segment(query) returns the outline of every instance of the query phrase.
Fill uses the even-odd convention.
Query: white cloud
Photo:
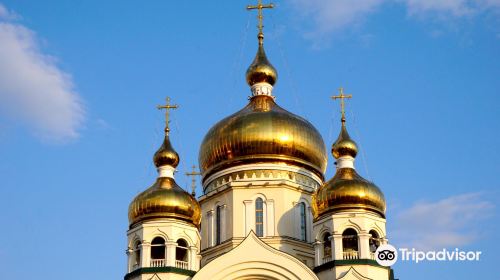
[[[485,11],[499,11],[500,7],[500,0],[353,0],[290,0],[292,6],[296,12],[304,17],[311,19],[313,23],[313,27],[306,36],[316,39],[321,38],[328,33],[334,32],[351,26],[360,24],[379,9],[385,3],[404,5],[410,16],[423,17],[433,17],[441,19],[445,19],[476,15],[480,12]]]
[[[375,11],[378,6],[384,2],[384,0],[359,0],[355,1],[349,0],[291,0],[292,4],[296,10],[302,14],[303,16],[312,17],[315,23],[315,32],[319,35],[333,31],[336,31],[349,25],[357,22],[361,20],[371,13]]]
[[[15,20],[21,18],[15,12],[11,11],[8,10],[5,6],[0,3],[0,19],[9,20]]]
[[[409,15],[422,15],[430,12],[450,14],[454,16],[463,16],[471,13],[473,10],[472,4],[467,0],[438,0],[440,1],[432,0],[405,0],[408,9]]]
[[[78,130],[81,126],[84,119],[84,111],[80,97],[75,90],[71,76],[59,68],[54,57],[42,53],[38,45],[36,34],[31,30],[17,23],[12,22],[12,19],[18,17],[0,4],[0,112],[11,120],[20,121],[28,126],[38,135],[46,139],[62,141],[78,137]]]
[[[450,197],[437,201],[432,202],[426,201],[417,202],[412,206],[399,212],[394,225],[396,230],[392,233],[394,243],[400,246],[422,249],[438,249],[448,247],[453,247],[462,246],[470,244],[478,238],[478,234],[477,229],[480,229],[480,222],[492,215],[494,204],[484,199],[482,194],[476,193],[469,193]]]

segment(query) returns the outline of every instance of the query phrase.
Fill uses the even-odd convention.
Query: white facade
[[[199,255],[200,247],[200,235],[198,229],[191,224],[180,220],[167,218],[167,219],[150,220],[139,224],[127,232],[128,240],[127,259],[128,257],[127,272],[132,276],[127,279],[134,280],[139,280],[152,279],[153,275],[161,280],[166,279],[191,279],[190,275],[179,273],[180,270],[164,268],[176,268],[188,271],[195,271],[199,270],[201,255]]]
[[[375,265],[375,256],[376,244],[380,245],[387,244],[386,231],[386,220],[378,215],[364,210],[350,210],[324,216],[314,223],[313,234],[315,237],[315,263],[316,269],[319,279],[359,279],[357,278],[343,278],[348,272],[368,276],[368,279],[386,280],[389,279],[390,272],[388,268]],[[340,264],[347,261],[348,265],[340,265],[330,266],[328,265],[336,262]],[[348,230],[356,235],[354,238],[345,234]],[[350,248],[344,248],[345,242],[350,242]],[[354,251],[352,247],[358,247]]]
[[[310,267],[314,266],[314,258],[312,230],[311,196],[322,180],[310,172],[301,168],[279,164],[250,164],[228,169],[215,174],[205,181],[206,194],[200,198],[202,213],[202,241],[201,246],[202,266],[209,262],[221,254],[229,251],[235,247],[252,231],[269,245],[295,257]],[[300,213],[299,207],[304,207],[305,234],[301,234]],[[257,214],[262,216],[262,223],[257,221]],[[262,206],[260,214],[259,208],[260,202]]]

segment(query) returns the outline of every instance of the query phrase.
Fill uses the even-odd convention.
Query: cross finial
[[[170,123],[169,116],[169,111],[173,109],[176,109],[180,106],[176,105],[170,104],[170,97],[167,97],[166,100],[166,104],[164,105],[158,105],[157,107],[159,110],[164,109],[165,109],[165,113],[166,123],[165,132],[168,136],[169,130],[170,132],[169,125],[169,121]]]
[[[346,120],[345,117],[345,106],[344,99],[348,99],[352,98],[352,94],[344,94],[344,89],[345,88],[341,87],[339,89],[339,95],[335,96],[331,96],[331,97],[333,100],[340,99],[341,109],[341,113],[342,119],[341,117],[342,124],[344,124]]]
[[[192,172],[186,172],[185,175],[191,177],[191,182],[192,182],[191,186],[192,190],[192,195],[195,196],[196,180],[196,176],[198,176],[202,174],[198,172],[197,171],[196,167],[194,164],[192,167]]]
[[[258,37],[260,45],[261,43],[262,45],[264,36],[263,33],[263,26],[264,28],[263,21],[263,9],[269,8],[268,9],[274,8],[274,4],[273,3],[267,4],[262,4],[262,0],[258,0],[258,1],[257,5],[249,5],[247,6],[247,10],[251,10],[256,9],[258,10],[258,17],[257,17],[259,21],[258,27],[259,31]]]

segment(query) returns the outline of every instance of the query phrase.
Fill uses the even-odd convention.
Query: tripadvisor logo
[[[395,264],[398,258],[398,253],[395,247],[391,245],[387,244],[385,244],[378,247],[375,253],[375,259],[379,265],[384,266],[391,266]]]
[[[479,261],[482,251],[463,251],[456,248],[452,250],[443,249],[438,251],[420,251],[413,249],[399,248],[399,252],[393,245],[385,244],[378,247],[375,253],[375,259],[378,264],[382,266],[391,266],[395,264],[398,259],[398,254],[401,261],[408,261],[417,263],[425,261]]]

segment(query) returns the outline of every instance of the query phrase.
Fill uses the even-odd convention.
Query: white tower
[[[315,266],[314,270],[320,280],[333,279],[391,279],[392,272],[389,268],[378,265],[374,256],[375,251],[379,245],[387,243],[385,213],[386,205],[384,195],[377,186],[361,177],[356,171],[354,165],[354,159],[358,151],[357,145],[350,137],[347,131],[345,123],[344,98],[351,98],[351,95],[344,95],[342,87],[339,95],[332,98],[341,100],[342,122],[340,135],[332,147],[332,153],[336,160],[336,173],[334,177],[322,185],[313,196],[314,218],[313,234],[316,240],[315,245]]]
[[[166,109],[166,125],[164,142],[154,156],[154,162],[158,171],[158,178],[154,184],[135,198],[130,205],[128,214],[130,225],[128,232],[128,247],[127,252],[128,258],[127,273],[124,280],[177,279],[181,280],[190,279],[199,270],[200,260],[200,239],[199,228],[201,216],[200,207],[195,198],[178,186],[174,179],[174,172],[179,163],[179,156],[172,146],[169,139],[169,109],[177,109],[177,105],[169,105],[169,98],[167,98],[167,105],[157,107],[161,109]]]

